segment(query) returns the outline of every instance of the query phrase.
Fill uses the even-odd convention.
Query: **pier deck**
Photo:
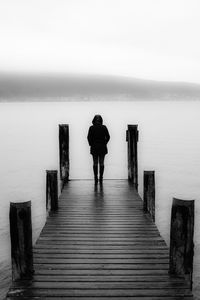
[[[168,269],[169,251],[156,226],[143,211],[141,199],[135,189],[125,180],[105,180],[103,186],[94,187],[93,181],[80,181],[70,181],[64,189],[59,200],[59,210],[49,216],[34,249],[34,265],[35,273],[32,281],[14,282],[8,293],[7,300],[36,299],[59,300],[63,299],[84,300],[88,299],[109,300],[119,299],[152,300],[193,299],[188,283],[183,279],[168,276]]]

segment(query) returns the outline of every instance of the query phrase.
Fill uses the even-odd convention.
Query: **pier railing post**
[[[194,249],[193,237],[194,233],[194,200],[182,200],[173,198],[172,210],[171,215],[171,221],[170,244],[170,252],[169,273],[171,274],[185,277],[190,283],[191,290],[192,288],[193,263]]]
[[[67,124],[60,124],[59,127],[59,148],[60,166],[60,171],[61,187],[61,191],[69,179],[69,125]]]
[[[144,176],[143,197],[143,208],[144,212],[149,213],[154,223],[155,221],[155,171],[144,171]]]
[[[46,173],[46,205],[47,211],[56,211],[58,208],[58,180],[57,175],[58,171],[56,170],[47,170]]]
[[[138,125],[128,125],[128,129],[126,132],[126,140],[128,144],[127,146],[128,154],[128,178],[129,182],[133,184],[137,191],[138,187],[138,153],[137,149],[138,135]]]
[[[32,233],[31,210],[31,201],[20,203],[10,203],[10,215],[9,213],[10,221],[10,227],[11,249],[12,271],[12,280],[14,281],[22,279],[31,279],[33,275],[33,263],[32,240]]]

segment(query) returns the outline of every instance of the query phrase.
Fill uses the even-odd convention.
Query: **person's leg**
[[[104,161],[105,155],[100,155],[99,158],[100,172],[100,183],[104,182],[103,181],[104,166]]]
[[[96,184],[98,181],[98,156],[97,155],[93,155],[93,166],[94,178]]]

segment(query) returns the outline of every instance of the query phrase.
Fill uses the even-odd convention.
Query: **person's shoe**
[[[98,183],[98,177],[95,177],[94,180],[96,186]]]

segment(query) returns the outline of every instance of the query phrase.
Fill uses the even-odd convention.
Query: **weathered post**
[[[10,227],[11,249],[12,271],[12,280],[14,281],[22,279],[31,279],[33,275],[33,263],[32,240],[32,234],[31,211],[31,201],[20,203],[10,203],[10,215],[9,213],[10,221]]]
[[[143,211],[149,213],[154,223],[155,221],[155,171],[144,171],[144,177],[143,198]]]
[[[60,171],[61,187],[61,191],[67,182],[69,178],[69,125],[65,124],[61,124],[60,126],[59,124],[59,148],[60,166]]]
[[[138,135],[138,125],[128,125],[128,129],[126,132],[126,140],[128,143],[128,180],[133,184],[137,191],[138,187],[138,153],[137,149]]]
[[[56,211],[58,208],[58,180],[57,175],[58,171],[56,170],[47,170],[46,173],[46,205],[47,211]]]
[[[169,273],[179,276],[184,276],[190,283],[192,289],[193,262],[194,248],[193,238],[194,232],[194,200],[187,200],[189,201],[173,198],[172,210],[171,215],[171,221],[170,244],[170,256],[169,269]]]

